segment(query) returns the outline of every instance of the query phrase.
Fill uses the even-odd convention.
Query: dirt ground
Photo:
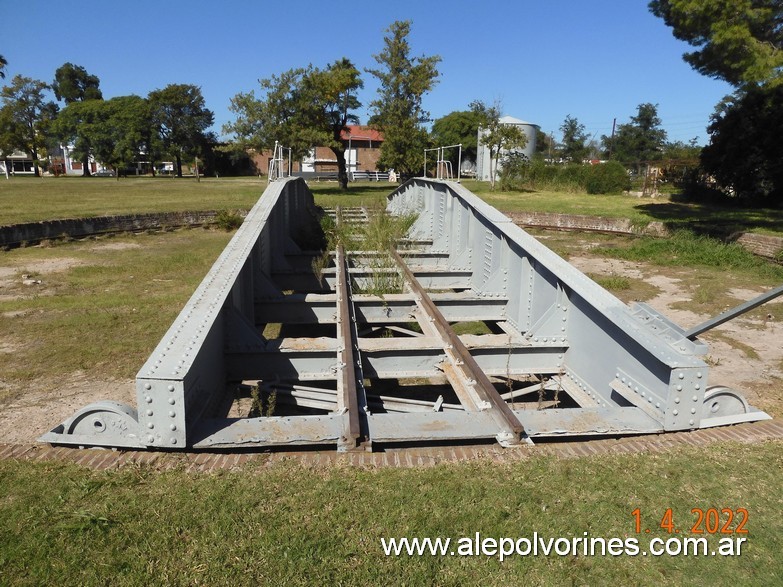
[[[709,350],[704,358],[710,366],[710,385],[722,385],[742,391],[751,404],[762,409],[771,410],[783,400],[783,324],[778,324],[773,320],[762,320],[740,317],[718,327],[713,331],[704,334],[700,339],[708,344]],[[610,259],[603,259],[587,256],[572,256],[569,260],[573,265],[585,273],[641,279],[660,290],[658,294],[645,302],[682,327],[687,328],[700,324],[713,316],[678,308],[676,304],[690,300],[695,284],[687,283],[682,279],[661,274],[659,268],[643,264]],[[734,288],[728,292],[741,303],[754,298],[763,293],[763,289],[744,289]]]
[[[753,319],[742,317],[724,325],[701,338],[710,345],[705,360],[710,366],[710,385],[723,385],[742,391],[751,404],[775,416],[783,414],[783,325],[767,319]],[[87,373],[77,372],[62,380],[49,379],[32,381],[23,393],[12,394],[13,399],[0,406],[0,443],[30,443],[69,417],[78,409],[92,402],[109,399],[136,406],[134,380],[96,380]],[[684,328],[698,324],[710,317],[679,308],[676,304],[690,300],[696,285],[648,264],[601,258],[591,254],[589,238],[585,238],[583,247],[570,256],[569,261],[581,271],[594,275],[619,276],[642,281],[657,288],[658,294],[646,302]],[[80,262],[76,259],[64,257],[44,261],[28,268],[35,278],[44,278],[53,272],[66,271]],[[13,299],[13,291],[18,289],[19,272],[16,268],[0,267],[0,299]],[[736,288],[730,291],[732,297],[742,301],[755,297],[762,291],[750,288]],[[0,354],[18,352],[12,343],[0,340]],[[0,389],[11,385],[0,376]],[[102,246],[120,246],[112,242]]]

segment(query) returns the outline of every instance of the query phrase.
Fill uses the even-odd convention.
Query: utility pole
[[[608,152],[608,159],[611,159],[614,141],[616,126],[616,118],[617,117],[613,118],[613,123],[611,137]]]

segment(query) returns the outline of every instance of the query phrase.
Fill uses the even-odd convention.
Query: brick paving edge
[[[702,447],[718,442],[752,443],[783,439],[783,422],[769,420],[724,427],[660,434],[595,439],[584,441],[559,441],[501,449],[495,445],[411,448],[389,450],[382,452],[337,453],[333,451],[270,452],[246,453],[171,453],[113,450],[92,448],[82,449],[42,444],[0,444],[0,460],[17,460],[43,462],[68,462],[96,470],[117,469],[130,466],[145,466],[160,470],[182,469],[188,473],[205,473],[224,470],[236,471],[255,466],[267,466],[288,461],[315,468],[346,466],[366,468],[421,468],[466,461],[512,463],[538,456],[553,456],[559,458],[587,458],[600,455],[639,454],[658,453],[681,447]]]

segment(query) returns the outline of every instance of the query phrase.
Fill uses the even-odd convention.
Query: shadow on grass
[[[661,221],[670,230],[688,229],[698,234],[706,234],[726,238],[737,233],[759,230],[783,233],[783,210],[777,209],[718,205],[687,201],[681,197],[674,196],[669,203],[640,204],[633,208],[653,220]]]

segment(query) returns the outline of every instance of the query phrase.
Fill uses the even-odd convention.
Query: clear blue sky
[[[69,61],[100,77],[104,98],[132,94],[143,95],[174,82],[200,85],[208,107],[216,113],[215,131],[234,117],[228,109],[232,96],[258,88],[258,79],[311,63],[320,67],[346,56],[362,70],[376,65],[372,56],[382,51],[384,31],[395,20],[412,19],[412,55],[441,55],[440,82],[424,101],[433,118],[466,108],[473,99],[502,103],[504,113],[529,121],[560,138],[559,128],[567,114],[576,117],[596,139],[611,132],[612,120],[627,122],[641,102],[655,103],[670,140],[707,139],[705,128],[716,103],[732,89],[727,84],[701,76],[681,60],[688,46],[672,37],[671,30],[648,12],[646,0],[593,0],[589,2],[558,0],[503,0],[432,2],[405,0],[375,2],[299,0],[294,2],[173,0],[83,3],[58,3],[39,0],[0,0],[0,53],[8,60],[7,80],[18,74],[51,82],[58,67]],[[359,99],[366,105],[375,97],[374,77],[364,74],[365,88]],[[367,121],[367,110],[360,111],[362,122]]]

